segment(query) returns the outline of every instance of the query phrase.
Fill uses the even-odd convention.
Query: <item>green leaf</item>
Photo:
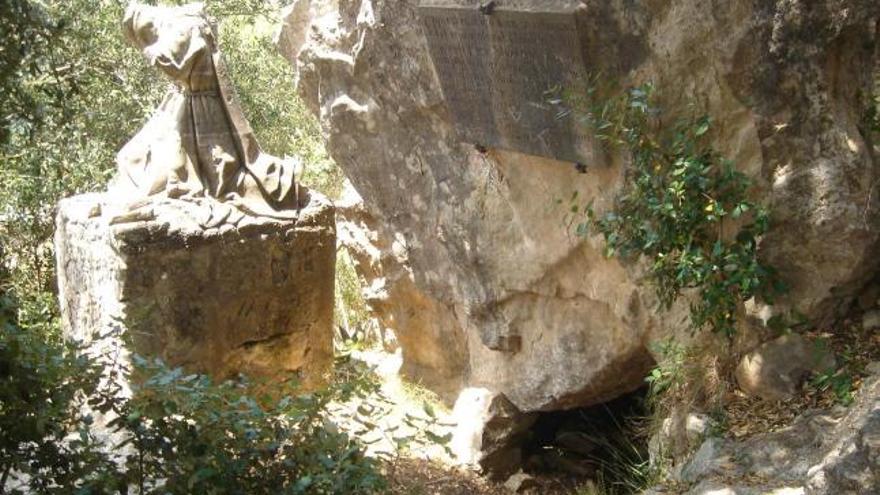
[[[710,125],[710,121],[708,117],[702,117],[698,122],[696,127],[694,131],[694,135],[698,137],[703,136],[709,129]]]
[[[188,480],[187,485],[189,489],[193,489],[195,485],[205,480],[211,478],[215,473],[216,475],[216,470],[210,467],[204,467],[197,470]]]
[[[437,444],[445,445],[451,440],[453,436],[451,432],[441,436],[434,433],[427,429],[425,432],[426,437],[431,441]]]

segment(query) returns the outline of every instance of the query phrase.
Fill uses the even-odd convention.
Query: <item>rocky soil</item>
[[[874,373],[865,383],[853,406],[809,411],[798,417],[791,425],[779,430],[754,436],[744,441],[715,438],[708,438],[687,462],[674,471],[672,486],[646,492],[646,494],[683,493],[698,495],[721,493],[733,495],[754,495],[772,493],[823,495],[880,493],[880,366],[875,366]]]

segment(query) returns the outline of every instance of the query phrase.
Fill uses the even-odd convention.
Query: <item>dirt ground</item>
[[[473,471],[462,468],[450,467],[424,460],[414,459],[401,459],[393,464],[386,465],[385,471],[390,483],[390,495],[510,495],[512,491],[504,486],[503,482],[493,482]],[[569,495],[579,493],[582,483],[574,479],[562,476],[546,476],[531,478],[528,483],[528,488],[520,492],[527,495]]]

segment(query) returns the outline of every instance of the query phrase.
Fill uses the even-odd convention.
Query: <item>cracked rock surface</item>
[[[171,366],[181,365],[222,378],[242,372],[252,375],[279,376],[295,372],[308,382],[319,379],[332,360],[332,331],[335,254],[334,207],[315,191],[296,221],[243,216],[207,229],[202,226],[206,210],[188,201],[154,198],[135,215],[113,216],[114,200],[107,194],[87,194],[63,200],[58,207],[56,242],[62,323],[66,333],[87,340],[110,329],[123,327],[130,338],[133,353],[161,356]]]

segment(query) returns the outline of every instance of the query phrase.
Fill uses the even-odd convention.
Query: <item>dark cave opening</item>
[[[575,485],[592,482],[603,489],[602,493],[625,494],[640,491],[649,476],[647,421],[649,410],[647,402],[647,386],[608,402],[588,407],[540,413],[522,447],[523,470],[530,475],[542,477],[547,476],[568,478]]]

